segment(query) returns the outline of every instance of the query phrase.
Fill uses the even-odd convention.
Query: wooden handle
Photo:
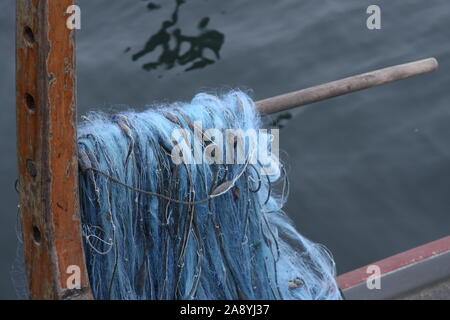
[[[261,114],[270,114],[309,104],[334,97],[365,89],[404,79],[433,71],[437,69],[438,63],[435,57],[385,68],[353,76],[335,81],[293,92],[273,97],[256,102],[257,108]]]

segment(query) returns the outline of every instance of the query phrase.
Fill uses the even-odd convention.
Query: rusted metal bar
[[[91,298],[91,294],[86,269],[81,234],[78,194],[78,173],[76,139],[76,81],[74,32],[66,27],[66,9],[73,4],[74,0],[17,0],[16,51],[16,89],[17,135],[20,199],[20,210],[23,226],[25,258],[30,298],[35,299],[64,299]]]
[[[365,89],[404,79],[433,71],[437,69],[438,63],[435,58],[430,58],[409,63],[393,66],[346,78],[316,86],[262,100],[256,103],[258,109],[261,114],[269,114],[278,112],[309,104],[334,97]]]

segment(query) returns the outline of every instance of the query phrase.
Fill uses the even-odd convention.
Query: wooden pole
[[[17,140],[20,198],[20,210],[23,226],[25,258],[30,298],[35,299],[84,299],[92,297],[87,276],[82,242],[78,195],[78,168],[76,142],[76,80],[74,31],[66,28],[66,9],[75,2],[71,0],[17,0],[16,51],[16,84]]]
[[[256,102],[257,108],[261,114],[269,114],[278,112],[309,104],[330,98],[369,88],[408,78],[433,71],[437,69],[438,63],[435,58],[431,58],[381,69],[331,82],[298,91],[277,96]]]

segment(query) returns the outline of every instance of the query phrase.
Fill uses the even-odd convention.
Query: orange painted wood
[[[23,224],[25,259],[31,299],[61,299],[92,298],[86,270],[82,241],[78,195],[78,169],[76,139],[76,75],[74,31],[66,28],[66,9],[73,4],[74,0],[17,0],[16,53],[16,86],[17,140],[20,198],[20,210]],[[67,273],[69,266],[79,266],[81,288],[67,289],[67,280],[73,273]]]

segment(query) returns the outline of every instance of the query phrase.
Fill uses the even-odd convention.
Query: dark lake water
[[[290,175],[291,191],[286,210],[304,235],[327,246],[332,252],[341,273],[450,234],[450,7],[449,0],[368,1],[364,0],[227,0],[187,0],[176,7],[176,0],[143,1],[79,0],[82,11],[82,28],[78,33],[78,102],[80,115],[92,109],[118,110],[128,106],[139,109],[152,102],[188,100],[199,91],[222,92],[235,87],[250,90],[256,100],[377,68],[434,56],[440,61],[438,72],[329,100],[290,112],[290,119],[282,121],[281,144]],[[0,94],[2,105],[0,112],[0,173],[1,177],[0,254],[0,298],[15,298],[9,270],[16,254],[16,230],[17,197],[13,186],[16,176],[14,52],[14,0],[5,0],[0,5]],[[381,7],[382,29],[371,31],[366,28],[366,7],[375,3]]]

